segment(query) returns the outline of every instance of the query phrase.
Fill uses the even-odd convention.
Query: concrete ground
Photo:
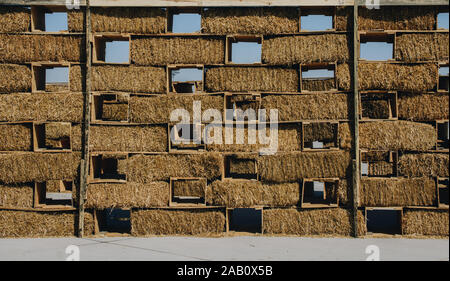
[[[384,261],[393,260],[426,260],[449,261],[449,240],[430,239],[426,240],[414,239],[366,239],[320,238],[267,237],[239,236],[241,237],[217,238],[166,237],[144,238],[133,238],[129,237],[81,239],[75,238],[33,239],[0,239],[0,260],[51,260],[62,261],[79,256],[80,260],[124,260],[203,261],[216,260],[237,261],[312,260],[365,260],[370,257]]]

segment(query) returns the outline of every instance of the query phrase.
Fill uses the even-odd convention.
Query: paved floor
[[[0,260],[65,260],[72,257],[76,259],[78,252],[80,260],[188,260],[192,261],[213,260],[225,260],[229,261],[240,260],[365,260],[369,257],[377,257],[381,260],[449,260],[449,240],[389,239],[354,239],[330,238],[260,237],[242,236],[244,237],[216,238],[163,237],[151,238],[131,238],[127,237],[82,239],[75,238],[43,239],[0,239]],[[71,245],[78,246],[66,248]]]

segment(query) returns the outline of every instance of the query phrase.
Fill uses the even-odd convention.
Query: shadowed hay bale
[[[102,106],[102,120],[117,121],[128,120],[128,104],[114,103],[104,103]]]
[[[138,65],[156,65],[179,64],[221,64],[225,63],[225,43],[223,38],[211,37],[152,37],[148,38],[134,38],[131,42],[131,60]]]
[[[280,207],[295,206],[299,204],[300,188],[298,183],[266,184],[257,181],[247,180],[226,180],[222,181],[214,181],[208,188],[207,196],[209,205],[218,206],[223,206],[233,208],[241,208],[258,206],[265,205],[263,206]]]
[[[352,183],[351,179],[350,181],[346,179],[340,179],[339,182],[338,187],[337,194],[339,205],[340,206],[348,206],[348,207],[352,206],[353,202],[353,192]]]
[[[394,163],[390,163],[385,161],[378,161],[380,162],[375,162],[369,163],[368,168],[368,175],[373,176],[393,176],[394,174]]]
[[[339,123],[338,135],[339,147],[342,149],[349,150],[351,149],[353,145],[354,140],[353,142],[352,130],[350,127],[350,123],[346,122],[343,122]]]
[[[291,92],[297,92],[299,89],[299,74],[297,69],[277,67],[214,67],[206,70],[205,77],[205,86],[207,91],[215,92],[226,91],[238,92],[241,91],[268,91]]]
[[[85,19],[84,12],[84,8],[80,7],[82,8],[79,10],[70,10],[67,12],[68,30],[70,32],[84,32],[84,25]]]
[[[449,210],[437,210],[415,209],[406,209],[403,211],[402,222],[403,230],[403,234],[408,235],[424,235],[445,236],[449,236]]]
[[[313,142],[319,140],[330,141],[334,141],[335,138],[337,126],[335,124],[329,123],[311,123],[309,124],[304,124],[303,129],[303,138],[304,142]]]
[[[27,151],[32,150],[32,131],[31,124],[15,124],[11,125],[5,124],[0,124],[0,151]]]
[[[62,141],[66,141],[64,140],[70,141],[71,133],[71,124],[69,123],[46,123],[45,126],[45,143],[46,147],[49,147],[60,146],[61,142]]]
[[[269,209],[263,210],[263,227],[264,233],[269,234],[307,235],[329,235],[350,236],[353,232],[353,216],[350,210],[338,208],[334,208],[330,209],[309,209],[305,210],[287,209]],[[362,212],[358,211],[358,228],[360,235],[364,235],[366,232],[365,224]]]
[[[340,6],[336,7],[335,23],[335,29],[338,31],[342,31],[351,30],[353,26],[353,7],[349,7]]]
[[[330,79],[302,79],[301,83],[302,91],[326,91],[330,90],[335,89],[337,88],[334,77]]]
[[[5,154],[0,154],[0,182],[9,183],[18,182],[30,182],[35,181],[40,182],[55,179],[73,180],[75,176],[74,173],[74,158],[71,153],[63,153],[53,154],[28,152],[30,153],[23,152],[25,153]]]
[[[92,19],[91,23],[93,32],[111,32],[132,33],[145,34],[164,33],[166,24],[166,13],[164,9],[158,8],[130,7],[128,8],[124,7],[104,8],[96,7],[92,9]]]
[[[266,156],[262,156],[258,158],[258,170],[261,181],[274,182],[292,182],[300,180],[304,178],[317,178],[336,177],[345,178],[348,172],[351,168],[351,155],[347,152],[308,152],[304,153],[281,154]]]
[[[0,121],[44,121],[67,122],[81,122],[83,111],[83,98],[82,94],[76,94],[72,93],[66,94],[53,94],[48,93],[44,94],[16,94],[0,95]]]
[[[417,94],[413,94],[403,93],[398,95],[398,118],[403,119],[414,121],[430,121],[444,119],[449,119],[449,97],[448,93],[444,94],[436,94],[438,93],[431,94],[427,93]]]
[[[279,37],[265,38],[264,43],[262,46],[262,61],[267,64],[284,65],[289,65],[305,63],[320,62],[339,62],[348,61],[350,56],[348,35],[344,34],[320,34],[318,35],[279,36]]]
[[[133,210],[131,213],[131,219],[132,229],[131,234],[134,236],[157,235],[195,235],[215,233],[219,233],[224,232],[225,226],[225,216],[222,211],[214,210],[178,210],[174,209],[168,210]]]
[[[81,151],[82,147],[82,140],[81,129],[81,125],[73,125],[72,128],[72,135],[71,142],[72,140],[71,148],[72,146],[72,151]],[[90,130],[91,134],[92,132],[92,126]]]
[[[33,196],[34,184],[30,183],[19,185],[6,185],[0,184],[0,207],[13,208],[32,208],[34,203]]]
[[[198,154],[186,155],[182,154],[178,155],[134,155],[128,158],[128,168],[127,175],[128,181],[142,183],[165,180],[169,180],[170,177],[204,177],[211,180],[220,177],[223,164],[223,159],[219,154],[213,153],[209,153],[207,154]]]
[[[86,207],[89,208],[103,209],[108,208],[126,208],[135,207],[139,208],[158,207],[168,206],[169,198],[169,184],[166,182],[154,182],[146,184],[131,183],[121,184],[90,184],[87,190],[87,196]]]
[[[299,24],[298,12],[296,8],[278,7],[273,7],[267,8],[260,7],[256,8],[209,8],[208,10],[204,10],[202,16],[202,33],[221,34],[267,34],[290,33],[298,32]]]
[[[33,61],[80,61],[84,60],[84,53],[81,48],[84,47],[82,36],[35,35],[12,35],[0,34],[0,62],[6,62],[21,63]]]
[[[360,30],[374,30],[378,29],[389,30],[433,30],[436,25],[436,17],[438,9],[436,7],[428,6],[403,7],[391,6],[381,6],[380,9],[367,9],[363,7],[359,8],[358,26]]]
[[[362,113],[363,118],[380,119],[389,119],[390,117],[390,110],[389,101],[384,99],[369,99],[367,100],[363,100],[361,105]],[[375,94],[370,94],[365,97],[371,96],[375,96],[373,97],[379,96]]]
[[[216,109],[223,112],[224,104],[223,96],[213,95],[161,95],[159,96],[132,96],[129,103],[130,113],[130,122],[135,123],[170,123],[170,115],[173,110],[181,108],[187,110],[192,117],[193,111],[193,101],[200,101],[202,109]]]
[[[399,156],[398,163],[398,172],[400,176],[415,177],[449,177],[449,155],[444,153],[440,154],[428,153],[422,154],[404,154]]]
[[[0,93],[17,92],[27,92],[31,91],[32,84],[32,76],[30,67],[25,65],[0,64],[0,73],[2,73],[0,80]]]
[[[303,95],[267,95],[262,97],[261,108],[266,109],[267,113],[272,109],[277,109],[279,121],[319,120],[348,119],[352,103],[350,95],[346,94],[324,94]]]
[[[57,180],[51,180],[46,182],[46,192],[52,192],[50,193],[56,192],[60,192],[60,185],[61,181]]]
[[[431,61],[449,61],[449,33],[435,33],[416,33],[412,34],[408,33],[400,34],[396,34],[395,51],[395,60],[410,62]]]
[[[249,158],[243,158],[247,156],[243,155],[234,155],[229,158],[229,162],[228,173],[232,175],[253,175],[257,173],[256,168],[255,159],[250,156]]]
[[[406,121],[382,121],[378,122],[366,122],[359,125],[360,144],[361,148],[379,150],[410,150],[423,151],[431,149],[435,147],[437,137],[435,128],[431,125]]]
[[[397,179],[392,178],[392,179],[361,179],[360,206],[367,207],[377,207],[400,206],[433,206],[436,202],[436,186],[435,181],[431,178],[419,178],[409,179],[401,178]]]
[[[30,10],[25,7],[15,6],[0,6],[0,32],[25,32],[30,31],[31,14]]]
[[[0,237],[5,238],[9,237],[13,238],[26,237],[34,238],[47,237],[60,237],[75,236],[77,231],[75,227],[78,219],[77,215],[73,212],[42,212],[20,211],[0,211]],[[92,235],[94,231],[94,222],[92,214],[86,211],[84,222],[84,231],[86,235]]]
[[[207,180],[205,178],[201,178],[199,179],[194,179],[178,180],[171,182],[173,183],[172,190],[173,196],[187,196],[205,198],[206,188],[207,184]]]
[[[90,131],[90,151],[112,151],[135,152],[166,152],[168,147],[167,132],[167,126],[163,125],[149,126],[102,126],[92,125]]]

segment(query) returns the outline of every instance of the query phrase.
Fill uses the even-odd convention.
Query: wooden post
[[[86,196],[87,182],[89,171],[89,139],[90,121],[91,89],[91,44],[90,40],[91,34],[91,24],[90,1],[86,0],[85,13],[85,34],[86,60],[85,75],[84,108],[84,113],[82,129],[82,159],[80,165],[80,180],[79,203],[79,208],[78,237],[84,237],[84,215],[85,209],[84,205]]]
[[[358,237],[358,208],[359,196],[360,174],[360,164],[359,141],[359,112],[358,69],[358,59],[359,55],[358,53],[359,47],[358,24],[358,2],[360,1],[355,0],[354,7],[353,16],[354,20],[353,27],[353,90],[354,112],[353,127],[354,143],[353,166],[353,215],[354,233],[354,237]]]

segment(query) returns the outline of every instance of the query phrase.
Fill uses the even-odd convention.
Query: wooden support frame
[[[301,122],[301,147],[302,151],[326,151],[339,150],[339,122],[337,121],[327,121],[323,122],[317,121],[303,121],[305,122]],[[313,148],[311,143],[311,147],[307,147],[305,144],[305,126],[311,125],[314,124],[323,124],[321,123],[327,124],[331,124],[334,128],[334,137],[333,142],[330,147],[317,148]],[[315,141],[319,141],[321,140],[317,140]]]
[[[438,92],[449,93],[449,75],[441,75],[439,72],[438,74],[438,81],[437,90]],[[446,63],[440,63],[439,66],[439,70],[441,67],[445,67],[449,68],[449,64],[448,62]]]
[[[359,117],[361,121],[373,121],[394,120],[398,120],[398,93],[395,91],[365,91],[361,92],[359,98],[360,98],[359,105],[360,103],[359,113]],[[386,100],[387,102],[388,110],[389,114],[388,118],[373,118],[364,115],[364,105],[366,101],[370,101],[373,100]]]
[[[118,173],[119,164],[119,160],[127,162],[128,160],[128,153],[92,153],[90,157],[88,181],[88,183],[127,183],[127,175]],[[112,157],[110,158],[105,158],[105,156],[109,155]],[[116,171],[109,171],[114,170]]]
[[[362,61],[371,61],[360,57],[361,51],[361,44],[362,44],[370,42],[384,42],[388,44],[392,44],[392,58],[385,61],[386,62],[393,62],[397,60],[395,60],[396,40],[396,32],[394,31],[362,31],[358,32],[359,41],[358,48],[359,60]],[[382,61],[375,61],[378,62],[384,62]]]
[[[72,144],[73,140],[72,135],[72,124],[67,122],[33,122],[32,134],[33,144],[33,152],[72,152]],[[53,148],[49,148],[46,144],[46,133],[45,128],[47,124],[57,124],[70,127],[69,140],[61,139],[58,147]]]
[[[337,67],[337,63],[335,62],[331,62],[333,63],[320,63],[302,64],[299,66],[300,86],[300,92],[305,94],[314,93],[325,92],[323,93],[337,92],[338,90],[338,84],[336,72]],[[334,77],[331,79],[334,79],[334,88],[323,90],[325,91],[314,91],[306,90],[303,84],[303,81],[308,81],[308,80],[312,81],[325,80],[329,79],[328,77],[310,78],[303,78],[303,72],[309,71],[310,70],[326,70],[333,71],[333,73]]]
[[[319,15],[330,16],[332,20],[332,28],[330,29],[318,31],[313,31],[316,32],[331,32],[336,31],[336,8],[331,5],[327,7],[319,6],[305,7],[303,6],[299,8],[299,32],[312,32],[309,30],[304,30],[301,28],[302,24],[302,17],[312,15]]]
[[[438,208],[449,208],[449,178],[447,177],[437,177],[436,180],[436,191]]]
[[[399,152],[397,151],[376,151],[360,150],[361,168],[363,164],[367,165],[367,175],[363,175],[362,172],[362,168],[361,170],[361,177],[364,178],[378,177],[394,178],[398,177],[398,164]],[[390,175],[371,175],[370,172],[370,168],[371,164],[376,163],[378,162],[383,162],[392,163],[393,167],[393,173]],[[373,161],[367,160],[366,154],[372,152],[386,153],[387,157],[383,160],[385,161],[379,160],[371,160]]]
[[[339,199],[337,195],[339,184],[339,178],[307,178],[303,179],[301,187],[301,195],[300,208],[322,208],[339,207]],[[320,182],[324,183],[323,198],[320,200],[310,197],[309,183],[313,183],[315,182]],[[327,194],[327,190],[332,190],[328,193],[336,197],[327,200],[326,196]]]
[[[73,209],[73,196],[72,194],[75,190],[74,181],[66,181],[60,180],[60,187],[59,192],[53,193],[48,193],[46,188],[47,182],[34,182],[33,201],[33,209],[55,209],[62,210]],[[55,198],[58,203],[66,201],[70,202],[70,205],[54,204],[49,204],[48,196],[50,194],[55,196],[50,196]]]
[[[232,57],[233,43],[245,42],[248,43],[256,43],[260,45],[261,51],[262,49],[263,42],[264,40],[263,35],[227,35],[226,37],[225,50],[225,64],[234,65],[262,65],[262,51],[261,54],[260,60],[259,62],[249,63],[241,64],[243,63],[236,63],[232,61]]]
[[[256,211],[261,213],[261,217],[260,224],[261,222],[261,227],[260,231],[253,232],[251,233],[260,234],[264,234],[264,222],[263,218],[264,212],[264,208],[262,207],[251,207],[247,208],[226,208],[226,233],[235,232],[241,232],[239,231],[235,231],[231,230],[231,226],[233,222],[232,217],[232,212],[236,209],[252,209]]]
[[[394,235],[396,234],[403,235],[403,207],[365,207],[364,210],[364,216],[366,224],[366,229],[368,229],[368,212],[371,211],[392,211],[397,212],[399,213],[398,218],[398,227],[397,232],[387,233],[385,233],[367,232],[368,235],[379,234],[389,234]]]
[[[245,116],[243,121],[238,121],[236,117],[237,116],[233,116],[233,123],[240,122],[254,122],[258,123],[259,121],[258,115],[261,108],[262,97],[260,93],[224,93],[224,109],[223,120],[231,121],[226,117],[227,110],[240,109],[245,113],[246,110],[241,109],[241,105],[244,103],[256,103],[256,108],[255,112],[256,116],[256,120],[248,120],[248,116]],[[232,99],[235,97],[241,97],[244,99],[233,103]],[[247,117],[247,121],[245,120]],[[236,107],[233,106],[236,105]]]
[[[115,92],[109,93],[92,93],[91,106],[90,104],[91,110],[91,122],[97,124],[117,124],[117,123],[121,124],[128,123],[130,119],[130,113],[129,102],[124,103],[120,102],[118,96],[119,94]],[[127,115],[126,119],[118,120],[104,120],[102,116],[103,116],[103,108],[104,104],[114,105],[115,104],[126,104],[128,108],[127,111]]]
[[[240,179],[255,180],[259,180],[259,174],[258,170],[257,159],[251,156],[255,154],[246,154],[228,153],[230,154],[225,154],[223,158],[224,162],[222,168],[222,180],[231,179]],[[236,174],[231,172],[230,170],[232,163],[232,159],[239,161],[249,161],[247,162],[253,161],[254,163],[254,173],[243,174]],[[239,155],[243,157],[236,159],[236,155]],[[243,156],[248,155],[250,156],[247,158]]]
[[[93,64],[102,64],[125,65],[129,65],[131,62],[131,34],[97,34],[93,36],[92,40],[93,42],[93,58],[92,60]],[[128,61],[126,62],[114,63],[110,62],[106,62],[106,43],[115,41],[128,42],[129,48]]]
[[[449,151],[449,126],[450,128],[449,120],[438,120],[436,121],[435,122],[435,127],[437,136],[436,143],[436,150],[439,151]]]
[[[169,206],[172,207],[188,206],[193,207],[202,207],[206,206],[206,197],[207,179],[199,177],[171,177],[169,183]],[[184,196],[174,196],[174,184],[178,181],[198,181],[203,187],[203,192],[202,197]]]
[[[166,10],[166,30],[165,30],[167,34],[177,35],[190,34],[201,34],[201,29],[197,32],[187,33],[174,33],[173,30],[173,16],[176,15],[186,13],[199,14],[200,18],[200,26],[201,28],[201,24],[203,9],[202,9],[198,7],[194,7],[190,5],[186,5],[185,7],[181,7],[181,5],[178,7],[171,7],[167,9]]]
[[[42,6],[32,5],[31,8],[31,30],[32,32],[41,33],[49,33],[45,31],[46,27],[45,16],[46,13],[63,12],[68,12],[68,11],[65,6],[60,6],[52,5]],[[58,33],[65,34],[70,32],[67,30],[62,30],[55,33]],[[50,33],[54,33],[56,32],[52,32]]]
[[[55,92],[70,92],[70,69],[71,65],[67,62],[31,62],[32,76],[32,93]],[[47,91],[46,74],[46,69],[51,69],[58,67],[68,67],[68,76],[67,82],[66,89],[51,91]]]
[[[204,93],[205,69],[204,65],[198,64],[177,64],[175,65],[169,65],[166,67],[167,79],[167,84],[166,86],[167,90],[167,94],[191,94]],[[197,69],[202,71],[202,81],[195,80],[197,81],[185,81],[183,82],[173,81],[172,72],[181,69]],[[184,92],[179,90],[185,89],[189,87],[190,84],[192,91],[188,91]]]
[[[107,225],[106,219],[107,221],[107,219],[104,215],[107,210],[105,209],[94,209],[93,211],[94,227],[94,236],[98,236],[102,233],[102,236],[111,237],[116,237],[129,236],[131,233],[131,228],[130,229],[125,231],[121,229],[117,232],[113,230],[114,231],[106,231],[101,228],[104,228],[102,227]],[[120,210],[129,212],[130,224],[131,227],[131,218],[132,209],[130,208],[120,208]]]
[[[202,137],[205,128],[205,124],[194,124],[168,124],[168,132],[167,130],[169,149],[169,153],[197,153],[206,150],[206,145]],[[179,131],[186,127],[184,126],[189,126],[190,130],[191,138],[189,143],[183,143],[180,134],[179,136]],[[200,136],[196,136],[200,143],[195,143],[194,126],[197,126],[197,130],[200,130]],[[180,144],[176,144],[173,142],[174,140],[182,142]],[[174,132],[178,132],[178,134],[172,134],[172,130],[174,127]],[[180,128],[177,126],[183,126]]]

